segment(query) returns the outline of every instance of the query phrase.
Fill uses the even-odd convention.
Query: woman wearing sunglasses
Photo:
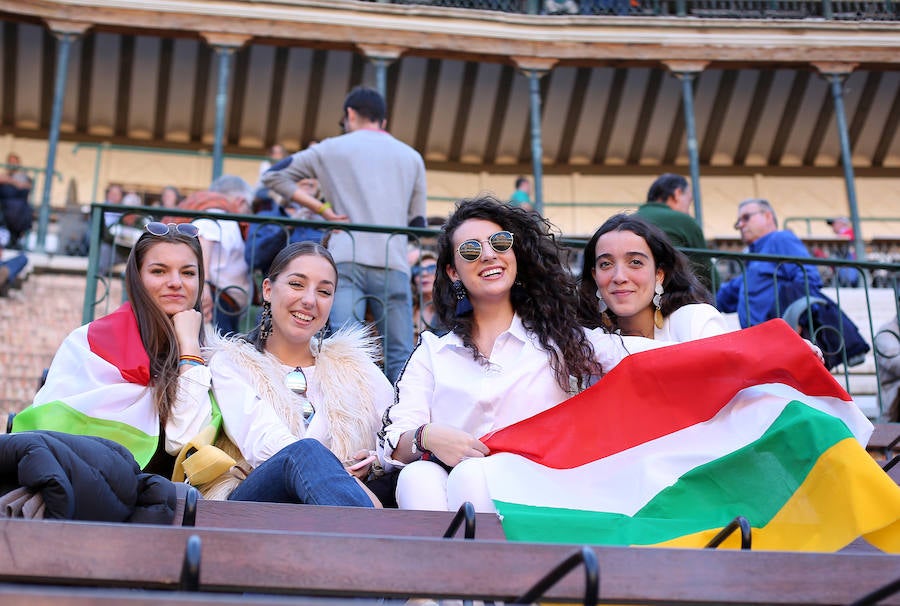
[[[429,250],[422,252],[417,262],[412,268],[411,282],[413,297],[413,313],[414,335],[416,342],[423,331],[431,331],[438,335],[444,335],[447,331],[435,313],[433,297],[434,285],[437,266],[437,254]]]
[[[692,272],[688,258],[672,246],[666,234],[637,215],[617,214],[607,220],[595,233],[585,247],[579,287],[579,318],[582,324],[590,328],[600,327],[611,332],[675,342],[684,342],[725,333],[730,330],[722,314],[710,304],[713,297]]]
[[[488,197],[461,202],[440,233],[434,297],[435,312],[452,331],[442,337],[425,332],[397,382],[397,402],[387,411],[381,436],[386,462],[403,467],[398,479],[397,498],[401,509],[445,509],[483,491],[473,490],[455,468],[461,461],[490,454],[479,437],[550,408],[588,386],[630,352],[655,347],[654,341],[587,331],[576,320],[576,291],[574,281],[561,261],[560,250],[545,221],[528,212]]]
[[[289,244],[277,254],[262,285],[263,309],[259,325],[246,336],[210,337],[210,367],[226,434],[237,450],[231,452],[239,466],[201,490],[207,498],[334,505],[372,506],[374,502],[358,481],[382,471],[373,452],[383,410],[393,401],[393,388],[374,362],[378,355],[377,341],[360,328],[344,329],[325,339],[321,337],[332,307],[339,274],[328,250],[312,241]]]
[[[14,432],[38,429],[105,437],[128,447],[143,470],[171,477],[177,452],[211,421],[210,372],[201,356],[202,337],[201,286],[204,281],[204,268],[196,227],[190,224],[149,223],[131,251],[125,269],[125,285],[128,301],[111,313],[73,331],[60,346],[49,369],[46,382],[35,397],[33,405],[14,417]]]

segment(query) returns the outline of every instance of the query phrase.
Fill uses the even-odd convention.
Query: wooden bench
[[[900,423],[876,423],[874,426],[874,431],[867,444],[867,450],[880,459],[890,459],[896,453],[900,452]]]
[[[0,520],[0,583],[87,585],[118,588],[173,589],[181,587],[182,555],[188,542],[199,546],[199,589],[213,592],[390,598],[423,597],[474,598],[510,601],[521,595],[558,564],[584,552],[574,545],[531,544],[484,540],[471,541],[429,538],[389,537],[106,524],[80,522]],[[900,577],[900,559],[886,554],[834,554],[611,547],[591,547],[585,552],[599,561],[599,598],[612,603],[698,604],[846,604]],[[584,601],[585,575],[576,570],[545,591],[544,600]],[[885,598],[880,604],[900,604],[900,594]]]
[[[379,510],[348,507],[293,505],[295,504],[198,500],[193,524],[188,519],[187,524],[197,527],[286,531],[370,535],[431,537],[439,538],[445,535],[458,515],[451,512],[423,511],[388,509]],[[474,514],[474,539],[506,540],[497,514],[475,514]],[[174,524],[184,524],[184,500],[180,498]],[[458,521],[458,534],[462,535],[465,529],[465,519]]]

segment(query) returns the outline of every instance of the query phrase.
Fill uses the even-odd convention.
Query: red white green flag
[[[702,547],[737,515],[745,516],[753,527],[753,549],[834,551],[861,536],[884,551],[900,553],[900,489],[864,450],[873,427],[808,347],[783,321],[775,320],[747,330],[631,355],[592,388],[554,408],[483,438],[493,454],[482,460],[488,486],[509,539],[522,541]],[[734,536],[726,545],[737,546],[740,538]]]

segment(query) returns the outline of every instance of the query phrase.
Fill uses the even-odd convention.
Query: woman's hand
[[[447,465],[454,467],[466,458],[484,457],[490,453],[489,449],[481,442],[464,431],[453,427],[433,423],[429,423],[423,431],[422,445],[426,450],[430,451],[441,461]]]
[[[177,313],[172,316],[172,320],[177,341],[179,346],[179,350],[182,355],[200,355],[199,333],[202,326],[203,317],[201,313],[193,309],[188,309]]]
[[[808,339],[804,339],[804,340],[817,356],[820,362],[824,365],[824,358],[822,350],[818,346]]]
[[[371,471],[372,466],[377,459],[376,452],[367,450],[359,450],[351,458],[343,463],[349,473],[361,480],[365,480]]]

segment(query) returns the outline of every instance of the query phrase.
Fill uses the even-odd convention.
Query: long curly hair
[[[465,222],[474,218],[491,221],[514,234],[513,252],[516,258],[518,273],[510,295],[513,308],[527,329],[535,335],[548,356],[558,384],[567,392],[572,390],[571,377],[583,389],[592,377],[601,373],[592,348],[576,318],[576,291],[574,279],[562,262],[562,253],[550,223],[534,213],[503,203],[490,195],[460,201],[438,236],[438,265],[433,297],[435,310],[442,322],[461,338],[466,347],[472,350],[475,359],[483,358],[473,340],[474,318],[472,313],[456,316],[457,300],[445,268],[455,266],[453,234]]]
[[[612,231],[629,231],[644,239],[650,250],[656,268],[664,271],[663,292],[660,303],[660,312],[666,317],[684,305],[699,303],[712,303],[712,295],[699,281],[692,271],[688,258],[673,246],[663,231],[636,215],[622,213],[614,215],[601,225],[588,242],[584,249],[583,264],[578,287],[578,317],[581,324],[589,328],[602,327],[610,331],[618,329],[617,317],[610,307],[605,313],[609,320],[605,323],[598,309],[597,286],[591,271],[595,265],[597,243],[600,237]]]
[[[198,238],[184,235],[171,231],[167,235],[157,236],[147,232],[142,234],[132,249],[126,264],[125,279],[125,288],[137,321],[142,342],[149,358],[154,401],[161,420],[164,426],[176,398],[178,383],[178,365],[180,352],[172,321],[156,303],[147,291],[141,279],[141,271],[146,255],[151,248],[161,243],[185,244],[195,253],[198,269],[198,281],[197,298],[192,307],[201,312],[202,287],[205,281],[202,251]],[[203,343],[203,331],[202,326],[199,335],[201,346]]]

